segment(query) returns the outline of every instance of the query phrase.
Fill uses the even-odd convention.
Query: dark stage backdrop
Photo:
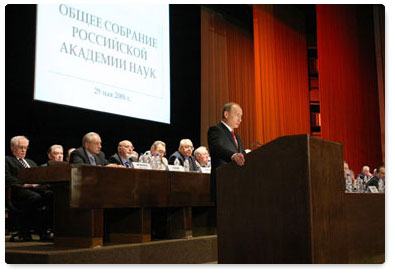
[[[154,140],[163,140],[167,145],[168,156],[177,149],[181,138],[190,138],[197,148],[200,143],[200,5],[170,5],[170,22],[171,124],[169,125],[82,109],[37,101],[33,101],[35,48],[36,5],[6,5],[5,52],[6,56],[5,71],[5,149],[7,155],[11,154],[9,147],[10,138],[16,135],[26,135],[30,140],[30,146],[27,157],[42,165],[47,159],[46,151],[51,144],[61,144],[66,149],[73,147],[80,147],[82,138],[85,133],[92,131],[97,132],[102,138],[102,150],[108,156],[116,152],[117,145],[120,140],[128,139],[132,141],[137,152],[143,152],[149,149]]]

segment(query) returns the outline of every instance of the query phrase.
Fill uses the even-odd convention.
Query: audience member
[[[66,162],[70,162],[71,153],[76,149],[74,148],[69,148],[67,151]]]
[[[376,174],[370,179],[366,185],[366,190],[369,191],[369,186],[375,186],[378,190],[379,188],[379,182],[380,178],[385,184],[385,167],[383,166],[379,166],[381,167],[376,168],[374,173]]]
[[[181,165],[184,165],[184,160],[188,160],[189,162],[189,170],[192,171],[198,171],[200,170],[196,163],[195,159],[192,155],[192,153],[194,149],[192,142],[190,139],[182,139],[180,142],[179,149],[170,156],[169,160],[169,164],[175,165],[174,164],[174,162],[176,158],[178,159]]]
[[[367,179],[368,180],[374,176],[370,173],[370,169],[369,166],[363,166],[361,173],[360,174],[359,173],[357,177],[363,180]]]
[[[133,144],[129,141],[128,140],[124,140],[120,142],[119,142],[117,150],[119,151],[110,157],[109,160],[110,163],[114,163],[118,165],[123,165],[127,168],[131,168],[131,162],[136,162],[137,160],[133,155],[132,153],[134,148]]]
[[[116,167],[120,166],[124,167],[123,165],[111,164],[106,160],[105,155],[101,150],[102,146],[101,145],[101,138],[96,132],[91,132],[86,134],[83,138],[82,143],[82,147],[76,149],[71,153],[70,160],[70,164],[80,164],[99,165],[103,166]]]
[[[161,160],[161,167],[160,169],[164,170],[168,169],[168,161],[165,156],[166,154],[166,145],[163,141],[157,140],[152,144],[149,152],[150,156],[152,155],[156,155],[158,154]]]
[[[13,156],[6,156],[5,161],[5,180],[6,192],[11,188],[11,198],[13,205],[24,212],[25,216],[21,220],[22,236],[24,240],[31,240],[30,228],[35,228],[40,234],[40,239],[47,239],[47,229],[52,227],[52,210],[53,192],[46,187],[35,184],[18,184],[18,174],[20,169],[27,168],[37,167],[37,164],[33,160],[25,158],[29,144],[29,140],[24,136],[16,136],[11,139],[10,145]],[[45,211],[40,211],[43,207],[47,207]]]
[[[194,154],[198,167],[210,167],[209,164],[209,153],[206,147],[202,146],[201,146],[195,150],[194,153]]]
[[[47,152],[49,161],[41,166],[47,166],[51,164],[51,162],[55,161],[58,162],[63,162],[63,148],[61,145],[55,144],[50,147]]]

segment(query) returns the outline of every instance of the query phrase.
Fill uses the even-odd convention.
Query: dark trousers
[[[53,191],[46,186],[40,186],[32,188],[25,188],[20,186],[12,187],[12,193],[11,195],[12,201],[15,207],[20,210],[20,221],[21,230],[27,231],[32,229],[39,233],[49,228],[53,228]]]

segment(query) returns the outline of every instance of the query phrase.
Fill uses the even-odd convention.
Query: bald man
[[[131,162],[137,162],[137,158],[135,157],[133,152],[134,148],[133,144],[129,141],[128,140],[124,140],[120,142],[119,142],[117,150],[117,153],[116,153],[109,158],[109,162],[112,163],[119,165],[123,165],[127,168],[131,168]]]

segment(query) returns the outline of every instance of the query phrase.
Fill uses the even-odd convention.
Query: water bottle
[[[156,154],[156,168],[158,169],[162,169],[161,166],[162,168],[161,163],[161,159],[159,154]]]
[[[358,177],[356,181],[356,192],[362,193],[364,192],[364,188],[363,181],[361,177]]]
[[[143,153],[140,153],[139,161],[140,163],[144,163],[144,158]]]
[[[151,154],[150,158],[148,153],[148,156],[150,160],[150,164],[152,169],[156,169],[156,162],[155,155],[153,154]]]
[[[150,159],[149,152],[146,152],[144,155],[144,163],[150,163]]]
[[[175,166],[179,166],[180,164],[180,162],[178,158],[176,156],[176,160],[175,158],[174,164]]]
[[[378,182],[378,190],[380,193],[384,193],[385,191],[385,186],[383,180],[380,178]]]
[[[189,162],[188,157],[184,157],[184,166],[185,172],[189,172],[190,168],[189,167]]]
[[[352,180],[350,174],[347,174],[345,181],[345,192],[352,192],[353,190],[353,185]]]

